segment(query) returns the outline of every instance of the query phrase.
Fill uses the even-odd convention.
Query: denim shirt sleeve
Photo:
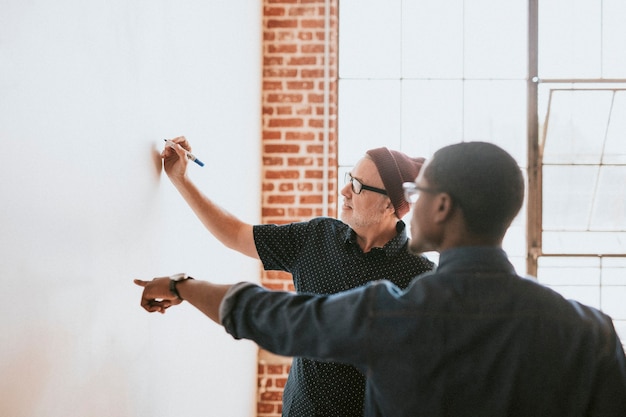
[[[342,293],[326,296],[270,291],[252,283],[240,283],[232,287],[226,295],[220,307],[220,319],[227,332],[237,339],[250,339],[263,348],[280,355],[306,357],[312,359],[349,363],[365,371],[370,346],[368,342],[372,316],[372,300],[377,298],[376,293],[383,289],[376,283]]]

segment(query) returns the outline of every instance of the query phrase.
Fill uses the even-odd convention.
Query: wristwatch
[[[183,299],[180,295],[176,287],[179,282],[184,281],[190,279],[194,279],[185,273],[180,273],[170,276],[169,288],[170,292],[180,300],[184,300]]]

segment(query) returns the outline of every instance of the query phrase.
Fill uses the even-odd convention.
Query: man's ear
[[[454,201],[450,195],[444,192],[436,195],[434,205],[435,209],[434,216],[435,216],[434,220],[439,223],[445,222],[447,220],[451,217],[454,211],[455,207]]]
[[[392,203],[390,199],[389,198],[386,206],[386,210],[390,210],[391,214],[394,215],[395,215],[395,208]]]

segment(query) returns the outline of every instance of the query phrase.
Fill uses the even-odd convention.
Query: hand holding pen
[[[191,148],[188,142],[184,136],[180,136],[170,140],[164,138],[165,146],[161,154],[165,171],[172,181],[176,183],[184,178],[186,173],[187,165],[188,160],[194,160],[198,165],[203,166],[204,164],[191,153]]]
[[[189,146],[187,141],[184,137],[179,137],[172,140],[164,139],[166,146],[168,146],[176,151],[181,150],[185,153],[187,158],[202,167],[205,164],[196,157],[196,156],[191,153],[191,148],[187,149],[185,148]],[[182,141],[176,142],[177,139],[182,139]],[[183,143],[188,146],[183,146]]]

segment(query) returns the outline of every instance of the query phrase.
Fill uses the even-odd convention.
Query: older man
[[[404,200],[402,183],[414,179],[423,163],[423,158],[412,158],[398,151],[381,148],[369,150],[346,177],[346,183],[341,192],[344,199],[341,211],[341,221],[330,218],[316,218],[308,221],[283,225],[253,225],[243,222],[214,203],[196,187],[186,174],[188,161],[184,152],[192,149],[184,136],[172,140],[174,147],[166,146],[162,154],[165,170],[174,185],[208,230],[225,245],[244,254],[261,260],[266,270],[282,270],[292,274],[294,285],[298,292],[313,294],[331,294],[364,285],[373,279],[386,278],[404,289],[414,276],[432,269],[433,263],[421,256],[408,252],[408,238],[402,218],[409,210],[409,204]],[[362,415],[365,386],[364,376],[352,366],[318,361],[297,357],[293,361],[283,396],[283,415],[299,417],[330,416],[350,417]]]

